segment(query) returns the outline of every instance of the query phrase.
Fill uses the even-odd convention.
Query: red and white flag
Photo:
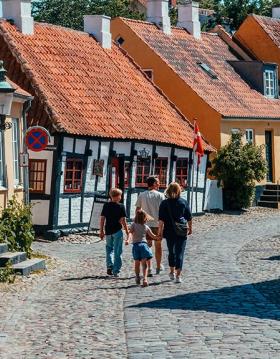
[[[204,151],[202,138],[197,124],[195,121],[194,126],[194,134],[193,151],[197,154],[198,158],[198,162],[197,163],[199,167],[201,161],[201,157],[204,155]]]

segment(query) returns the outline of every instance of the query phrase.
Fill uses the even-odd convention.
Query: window
[[[143,70],[145,74],[146,74],[149,79],[153,81],[153,70]]]
[[[64,192],[69,193],[80,193],[82,188],[82,181],[83,165],[83,161],[80,159],[67,159],[66,162],[65,173]]]
[[[136,175],[136,181],[135,185],[139,187],[146,187],[146,181],[150,174],[150,165],[151,163],[150,158],[145,159],[139,158],[137,162]]]
[[[4,184],[4,169],[5,165],[4,156],[4,138],[3,133],[4,132],[0,131],[0,186],[3,186]]]
[[[123,44],[125,40],[120,36],[118,36],[115,40],[117,44],[121,46]]]
[[[168,158],[157,158],[155,161],[155,170],[154,172],[157,177],[158,177],[160,184],[161,187],[165,187],[167,183],[167,172],[168,162]]]
[[[180,184],[181,186],[181,187],[185,188],[187,187],[188,171],[188,159],[178,158],[176,162],[176,182]]]
[[[254,142],[254,130],[252,129],[246,129],[246,134],[245,132],[246,139],[246,143],[251,144],[255,143]]]
[[[274,70],[265,70],[264,73],[264,93],[266,97],[272,98],[276,98],[276,75]]]
[[[45,193],[46,176],[46,172],[47,160],[43,160],[31,159],[29,161],[29,182],[30,192],[35,193]]]
[[[215,73],[207,64],[200,62],[196,63],[213,79],[218,79],[218,77]]]
[[[14,184],[17,185],[19,184],[20,178],[19,156],[19,149],[20,145],[19,138],[19,120],[17,119],[13,119],[12,122],[12,137],[13,157],[13,162],[14,180]]]

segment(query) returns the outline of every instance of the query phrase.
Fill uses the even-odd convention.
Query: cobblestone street
[[[194,219],[194,235],[189,238],[185,263],[183,284],[176,284],[169,281],[167,268],[161,275],[152,277],[149,288],[136,287],[134,283],[131,247],[125,248],[123,273],[121,279],[111,279],[104,274],[104,243],[75,244],[61,241],[51,243],[35,242],[34,249],[57,259],[57,267],[51,269],[44,275],[28,279],[16,286],[12,285],[9,291],[0,293],[0,359],[69,358],[117,358],[146,359],[150,358],[235,359],[279,359],[280,347],[280,213],[272,210],[251,210],[243,215],[208,215]],[[164,260],[167,267],[165,251]]]

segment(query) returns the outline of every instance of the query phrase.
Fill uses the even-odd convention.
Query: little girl
[[[140,285],[140,263],[142,264],[143,276],[143,287],[148,286],[147,276],[148,272],[147,261],[149,261],[153,256],[152,252],[147,243],[147,235],[149,239],[156,240],[159,238],[152,233],[151,229],[145,224],[147,221],[148,217],[145,211],[141,210],[136,212],[135,218],[130,228],[129,236],[125,243],[128,246],[131,236],[133,245],[132,252],[135,263],[136,284]]]

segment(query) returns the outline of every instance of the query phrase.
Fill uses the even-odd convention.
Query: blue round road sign
[[[49,134],[47,130],[42,127],[33,127],[29,129],[28,128],[25,139],[27,147],[30,150],[37,152],[44,150],[47,146],[49,142]]]

